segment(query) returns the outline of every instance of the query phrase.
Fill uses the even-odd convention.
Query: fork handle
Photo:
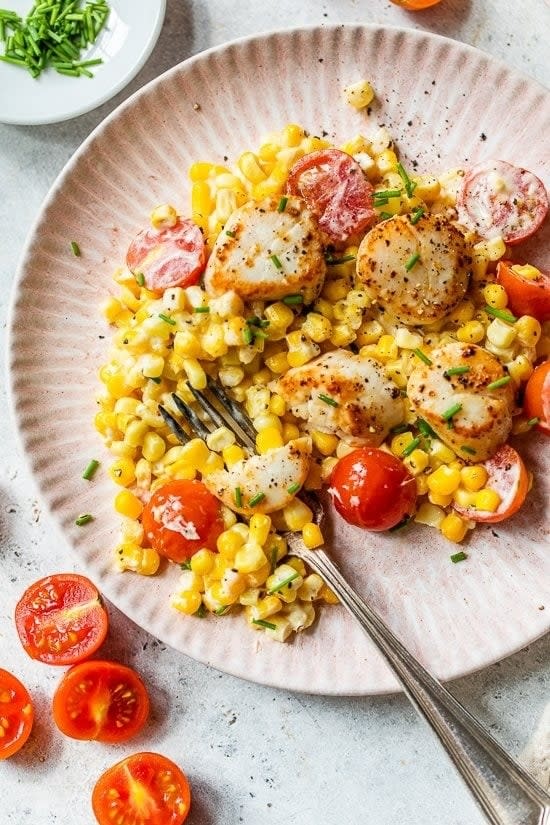
[[[433,729],[489,821],[495,825],[543,825],[550,822],[550,797],[534,780],[497,742],[445,687],[421,665],[418,661],[404,646],[375,611],[367,605],[346,581],[336,566],[323,550],[309,551],[301,548],[300,556],[317,571],[377,646],[394,672],[411,702]]]

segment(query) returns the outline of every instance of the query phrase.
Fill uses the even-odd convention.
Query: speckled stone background
[[[165,647],[111,608],[111,635],[104,654],[136,666],[150,687],[153,701],[152,718],[140,738],[121,748],[70,741],[56,732],[50,720],[48,704],[61,673],[29,660],[19,646],[12,620],[13,607],[23,588],[42,575],[76,567],[65,541],[42,509],[16,442],[3,386],[0,407],[0,666],[10,668],[24,680],[35,698],[37,722],[29,743],[20,754],[0,765],[0,825],[94,825],[89,799],[93,782],[106,767],[135,750],[157,750],[179,762],[189,775],[195,795],[189,825],[269,825],[278,821],[296,825],[394,825],[482,825],[482,818],[433,737],[402,696],[361,699],[340,699],[291,695],[246,683],[206,668]],[[0,126],[0,254],[2,342],[4,348],[9,291],[24,238],[52,181],[80,142],[126,96],[166,69],[201,50],[242,35],[293,25],[329,22],[377,22],[422,28],[470,43],[498,57],[549,87],[550,71],[546,33],[550,30],[549,0],[444,0],[438,7],[416,14],[406,13],[384,0],[282,0],[273,4],[252,0],[169,0],[166,21],[154,53],[136,79],[112,101],[89,114],[63,124],[39,127]],[[548,636],[503,662],[452,684],[452,690],[512,753],[519,756],[538,725],[548,699],[550,646]]]

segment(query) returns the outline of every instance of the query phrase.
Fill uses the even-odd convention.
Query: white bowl
[[[45,501],[62,527],[81,565],[120,609],[160,639],[192,657],[244,678],[286,689],[332,694],[367,694],[396,690],[396,681],[377,652],[341,607],[326,607],[312,629],[284,646],[247,627],[242,616],[200,619],[180,616],[167,605],[180,571],[172,565],[152,579],[114,572],[111,552],[117,541],[117,521],[112,505],[114,490],[104,468],[111,462],[91,424],[99,387],[97,369],[106,358],[108,330],[99,314],[99,303],[114,287],[110,274],[123,259],[128,242],[147,221],[152,206],[171,201],[185,214],[189,211],[188,167],[194,159],[222,161],[258,144],[264,133],[296,121],[315,134],[325,130],[336,143],[385,123],[395,138],[406,167],[416,161],[419,171],[439,171],[495,156],[532,169],[550,186],[550,161],[546,142],[550,129],[550,95],[546,90],[486,55],[460,43],[422,32],[374,25],[299,29],[239,41],[194,57],[146,86],[109,116],[84,143],[57,180],[29,237],[14,293],[10,345],[13,402],[25,450]],[[336,521],[333,553],[352,583],[371,601],[407,645],[439,678],[446,679],[462,675],[512,653],[548,630],[550,609],[543,610],[549,578],[546,511],[550,481],[543,437],[534,435],[518,444],[536,478],[526,506],[510,522],[476,529],[466,544],[468,561],[453,565],[448,558],[457,548],[433,529],[414,524],[398,534],[373,534]],[[371,115],[356,112],[342,102],[342,86],[367,76],[378,93]],[[92,483],[81,480],[82,469],[93,456],[103,463]],[[90,511],[96,519],[83,529],[74,526],[76,515]],[[83,257],[72,256],[70,241],[79,242]]]
[[[110,16],[96,42],[82,55],[81,59],[102,59],[103,63],[92,68],[93,78],[82,76],[78,78],[65,76],[50,68],[35,79],[23,68],[0,61],[0,122],[8,124],[35,125],[59,122],[84,114],[110,99],[129,83],[146,62],[158,39],[164,19],[166,0],[147,0],[141,3],[134,0],[109,0]],[[24,17],[31,7],[29,0],[11,0],[6,5]]]

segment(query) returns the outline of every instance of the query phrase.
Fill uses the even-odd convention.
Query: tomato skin
[[[455,502],[453,506],[460,514],[473,521],[483,523],[497,523],[509,518],[515,514],[524,503],[529,487],[529,477],[523,461],[515,449],[506,444],[499,448],[493,456],[482,463],[488,473],[487,487],[495,490],[500,494],[502,499],[501,503],[495,512],[483,511],[478,510],[474,507],[462,507]]]
[[[203,547],[215,551],[217,538],[224,529],[220,502],[209,492],[200,480],[176,480],[167,483],[154,492],[143,512],[142,522],[147,539],[158,553],[174,562],[181,563]]]
[[[150,705],[148,693],[141,679],[134,670],[116,662],[91,660],[74,666],[63,677],[54,695],[53,702],[54,721],[61,732],[74,739],[118,743],[128,740],[142,729],[148,717]]]
[[[497,280],[504,288],[508,296],[508,304],[513,313],[517,315],[530,315],[542,322],[550,319],[550,274],[541,271],[542,277],[536,280],[527,279],[512,270],[514,263],[510,261],[500,261],[497,265]]]
[[[306,154],[291,167],[287,184],[287,192],[303,198],[307,204],[319,216],[319,225],[333,243],[342,244],[355,234],[368,228],[376,221],[377,215],[373,207],[373,188],[363,173],[361,168],[354,158],[339,149],[325,149]]]
[[[550,359],[536,367],[529,379],[525,388],[523,408],[524,415],[529,419],[538,418],[537,429],[550,436]]]
[[[101,775],[93,790],[92,797],[93,811],[99,825],[111,825],[114,821],[121,825],[134,825],[138,822],[142,825],[183,825],[190,811],[191,793],[188,781],[182,770],[168,758],[156,753],[144,752],[134,754],[114,765]]]
[[[0,668],[0,725],[4,733],[0,738],[0,760],[6,759],[19,751],[27,741],[32,729],[34,718],[34,711],[30,696],[24,685],[10,672]]]
[[[78,574],[68,573],[48,576],[34,583],[23,594],[15,608],[15,623],[21,643],[30,657],[52,665],[72,665],[94,654],[104,641],[108,630],[108,615],[98,590],[89,579]]]
[[[438,4],[442,0],[391,0],[391,2],[407,10],[415,11],[424,9]]]
[[[203,236],[198,226],[188,219],[179,219],[174,227],[159,230],[151,228],[142,231],[132,242],[127,252],[126,261],[128,267],[134,274],[141,273],[144,278],[145,285],[148,289],[158,293],[175,286],[186,287],[197,283],[206,264],[206,252]]]
[[[338,461],[331,475],[329,491],[336,509],[345,520],[354,525],[373,531],[382,531],[394,527],[414,512],[417,493],[416,481],[401,461],[394,456],[382,450],[368,447],[363,447],[355,450]]]

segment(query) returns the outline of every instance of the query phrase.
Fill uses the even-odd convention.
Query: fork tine
[[[235,435],[238,443],[255,453],[255,439],[252,439],[248,434],[231,415],[229,411],[224,407],[219,411],[215,408],[209,399],[199,391],[195,390],[188,384],[189,388],[198,402],[206,412],[212,419],[217,426],[221,426],[228,425],[231,430]],[[220,404],[222,403],[218,397]]]
[[[185,432],[179,423],[163,406],[159,405],[158,408],[159,412],[170,429],[179,440],[183,444],[187,443],[190,439],[189,435]]]
[[[255,449],[255,445],[256,431],[252,422],[248,416],[236,402],[227,395],[220,385],[208,377],[208,388],[221,404],[235,420],[244,434],[246,434],[253,444],[252,449]]]
[[[200,419],[192,408],[183,401],[176,393],[172,393],[172,398],[179,411],[187,421],[191,427],[199,437],[205,440],[210,433],[210,431]]]

